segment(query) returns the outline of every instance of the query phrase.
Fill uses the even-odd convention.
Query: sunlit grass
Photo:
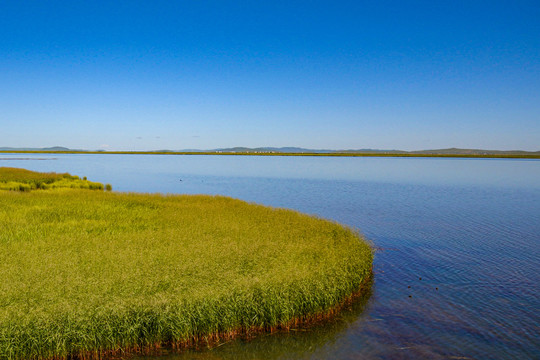
[[[232,336],[236,334],[292,326],[295,322],[309,320],[329,312],[360,289],[371,273],[372,255],[370,247],[353,231],[334,223],[288,210],[270,208],[224,197],[198,196],[172,196],[100,192],[72,189],[52,189],[29,192],[0,191],[0,359],[66,358],[78,355],[97,357],[110,352],[152,348],[163,344],[182,346],[206,339]]]
[[[0,190],[19,191],[27,192],[34,190],[54,189],[65,188],[74,188],[96,190],[104,190],[103,184],[89,181],[85,178],[81,179],[77,176],[74,176],[67,173],[60,174],[58,173],[42,173],[18,168],[0,167]],[[111,190],[110,186],[108,183],[105,187],[107,190]]]

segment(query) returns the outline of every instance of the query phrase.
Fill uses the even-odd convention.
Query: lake
[[[121,155],[0,154],[0,166],[20,167],[38,171],[68,172],[95,181],[112,184],[113,190],[186,194],[220,194],[271,206],[288,208],[334,220],[360,230],[376,249],[374,264],[374,283],[371,293],[332,321],[316,327],[228,342],[213,348],[192,350],[179,354],[168,354],[162,359],[327,359],[388,358],[496,358],[501,359],[536,358],[540,356],[540,173],[540,160],[496,159],[316,157]]]

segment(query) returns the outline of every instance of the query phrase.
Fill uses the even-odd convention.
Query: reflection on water
[[[0,161],[0,166],[17,166],[39,171],[69,172],[112,185],[118,191],[221,194],[268,205],[289,208],[335,220],[361,230],[377,249],[374,264],[374,286],[367,307],[362,303],[335,321],[306,331],[257,337],[249,341],[236,340],[208,350],[192,351],[177,355],[167,355],[172,359],[268,359],[447,358],[538,358],[540,325],[540,180],[540,160],[348,158],[169,156],[55,155],[56,161]]]

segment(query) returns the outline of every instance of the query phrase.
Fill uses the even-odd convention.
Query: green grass
[[[150,349],[164,345],[182,347],[205,341],[217,340],[251,332],[286,328],[327,316],[361,289],[371,277],[372,249],[357,233],[338,224],[287,210],[270,208],[225,197],[133,194],[63,188],[24,192],[0,190],[0,359],[98,358],[108,354]]]
[[[78,176],[74,176],[67,173],[60,174],[56,173],[41,173],[19,168],[0,167],[0,190],[21,191],[26,192],[34,190],[56,189],[63,188],[72,188],[96,190],[104,190],[104,184],[89,181],[85,178],[81,180]],[[113,190],[108,183],[105,187],[108,190]]]

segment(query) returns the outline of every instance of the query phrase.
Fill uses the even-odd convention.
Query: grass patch
[[[34,190],[59,189],[64,188],[70,188],[96,190],[104,190],[103,184],[89,181],[85,178],[81,179],[77,176],[71,175],[68,173],[42,173],[18,168],[0,167],[0,190],[19,191],[26,192]],[[111,190],[110,185],[107,184],[106,190]]]
[[[180,347],[257,331],[269,331],[326,316],[361,289],[371,276],[372,251],[356,232],[334,223],[288,210],[265,207],[225,197],[135,194],[59,189],[26,192],[0,191],[0,359],[99,358],[105,354],[151,349],[165,344]],[[62,174],[49,174],[53,179],[66,179]]]

